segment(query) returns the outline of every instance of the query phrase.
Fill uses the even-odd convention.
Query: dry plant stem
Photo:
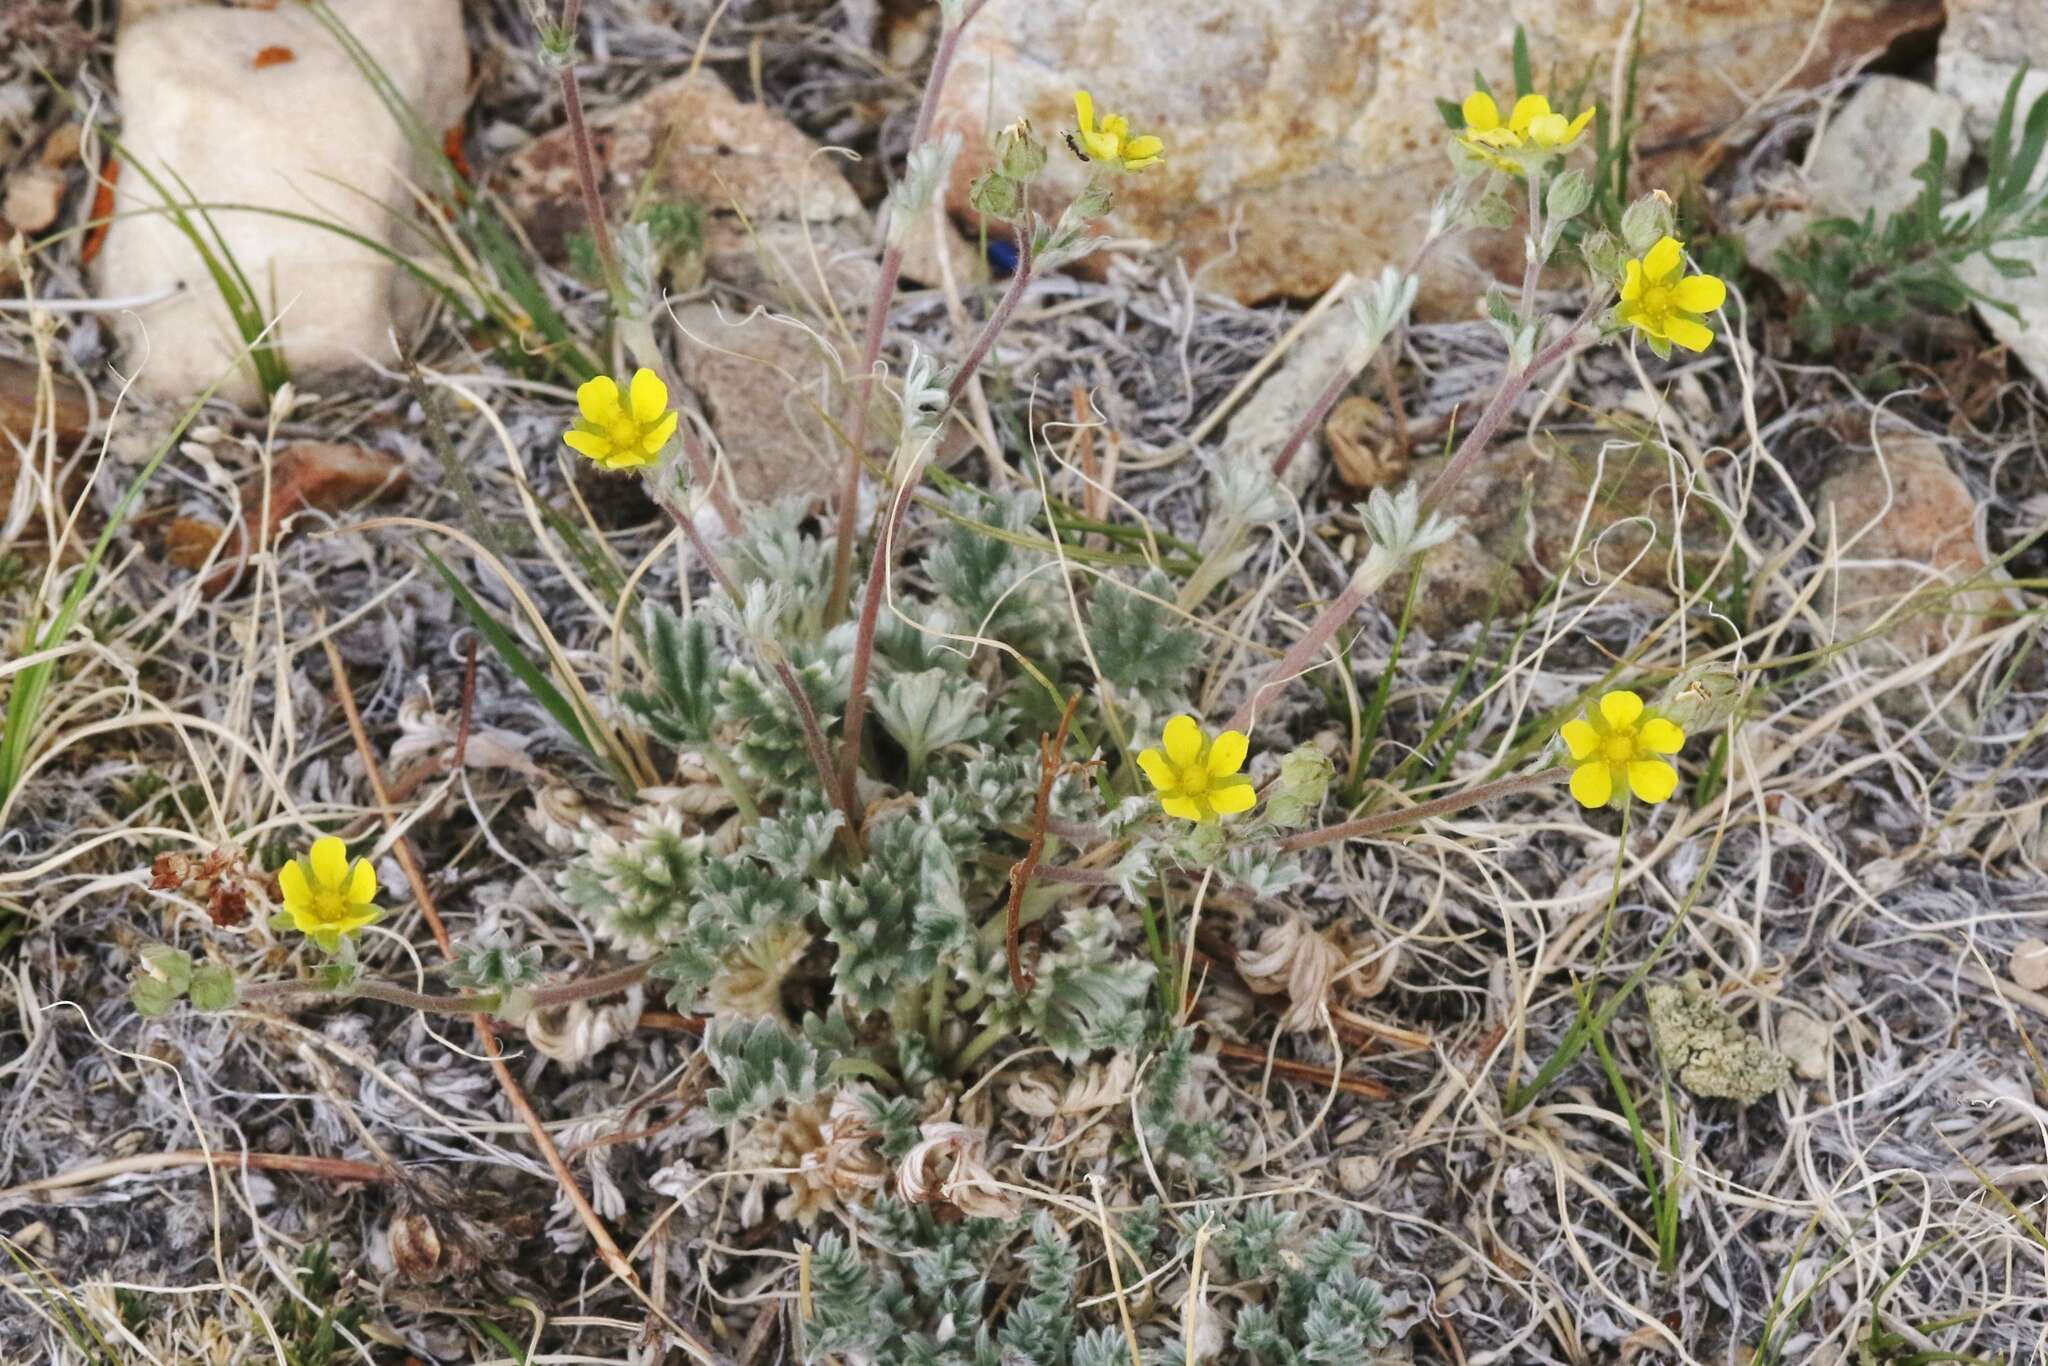
[[[1264,1050],[1226,1041],[1218,1041],[1216,1054],[1219,1060],[1242,1067],[1264,1070],[1269,1067],[1274,1075],[1316,1086],[1326,1090],[1331,1088],[1368,1099],[1387,1100],[1393,1098],[1393,1092],[1381,1083],[1334,1072],[1323,1066],[1275,1057],[1269,1058]]]
[[[582,0],[566,0],[561,26],[569,48],[559,69],[559,79],[566,120],[575,154],[579,185],[597,253],[605,276],[607,288],[616,303],[623,292],[623,280],[609,231],[596,172],[594,152],[583,114],[578,83],[574,69],[575,39]]]
[[[491,1067],[501,1087],[586,1228],[608,1268],[624,1282],[637,1287],[638,1278],[590,1203],[504,1059],[493,1025],[487,1016],[477,1015],[474,1024]],[[369,785],[388,826],[396,823],[384,779],[349,683],[346,666],[331,635],[322,635],[322,643],[345,716]],[[392,846],[418,906],[445,958],[454,959],[452,943],[409,839],[402,836]],[[688,1332],[692,1345],[703,1348]]]
[[[1009,876],[1011,891],[1006,913],[1006,949],[1009,974],[1020,999],[1027,997],[1035,984],[1035,977],[1022,966],[1020,946],[1021,912],[1024,895],[1043,855],[1051,791],[1058,776],[1072,720],[1081,696],[1077,693],[1067,699],[1055,735],[1041,738],[1041,775],[1035,803],[1032,833],[1025,855],[1012,866]]]
[[[1498,798],[1554,784],[1569,778],[1570,768],[1558,766],[1531,773],[1505,778],[1402,809],[1383,812],[1351,821],[1289,836],[1277,842],[1278,849],[1296,851],[1350,839],[1367,837],[1452,813]]]
[[[1357,371],[1348,365],[1340,366],[1308,412],[1292,431],[1272,462],[1271,471],[1275,478],[1283,478],[1297,453],[1306,443],[1311,434],[1319,428],[1356,376]]]
[[[366,979],[342,988],[328,988],[312,980],[254,983],[241,990],[243,1004],[257,1004],[304,996],[360,997],[379,1000],[428,1013],[490,1015],[503,1003],[498,993],[474,993],[444,996],[417,992],[383,981]],[[583,978],[534,990],[529,994],[533,1009],[546,1009],[621,992],[645,980],[655,963],[651,960]]]
[[[349,1182],[380,1183],[395,1180],[395,1174],[379,1164],[304,1154],[257,1152],[212,1152],[193,1149],[141,1154],[82,1166],[0,1190],[0,1201],[91,1185],[126,1175],[209,1165],[221,1168],[284,1172]]]
[[[1573,346],[1605,296],[1597,291],[1588,305],[1562,334],[1538,352],[1528,365],[1506,378],[1456,452],[1423,494],[1420,505],[1426,511],[1440,503],[1486,448],[1513,406],[1540,373],[1564,355]],[[1231,729],[1245,729],[1265,695],[1302,674],[1364,601],[1367,592],[1354,576],[1240,704],[1228,724]],[[1342,383],[1333,385],[1325,394],[1339,392],[1349,381],[1348,374]]]
[[[849,587],[855,516],[858,502],[859,479],[865,448],[875,376],[888,315],[899,280],[904,251],[898,245],[885,248],[874,298],[868,311],[858,383],[859,392],[839,495],[833,571],[825,608],[835,622]],[[976,0],[962,15],[959,23],[943,30],[933,57],[909,146],[914,153],[928,140],[939,96],[950,69],[961,33],[987,1]]]
[[[854,804],[869,677],[879,616],[893,562],[896,536],[930,457],[923,456],[911,467],[891,499],[873,550],[854,647],[840,769],[840,802],[849,810]],[[993,345],[994,338],[1010,320],[1032,278],[1032,259],[1028,223],[1019,222],[1020,262],[1009,286],[949,387],[946,408],[949,413]]]

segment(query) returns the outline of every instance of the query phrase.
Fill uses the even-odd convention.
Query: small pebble
[[[2023,941],[2014,949],[2010,962],[2010,975],[2017,984],[2029,990],[2038,991],[2048,987],[2048,943],[2039,938],[2030,938]]]

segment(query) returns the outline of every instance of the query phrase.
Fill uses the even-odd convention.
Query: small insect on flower
[[[1648,803],[1659,803],[1673,796],[1677,783],[1677,769],[1662,756],[1677,754],[1686,740],[1683,728],[1666,718],[1646,715],[1643,700],[1634,691],[1618,690],[1605,693],[1583,718],[1566,721],[1560,734],[1570,752],[1573,768],[1570,788],[1574,797],[1586,808],[1605,807],[1627,792]]]
[[[678,428],[678,413],[668,410],[668,390],[656,373],[643,367],[635,372],[623,397],[618,382],[609,376],[599,375],[577,388],[580,415],[563,439],[568,446],[608,470],[628,469],[651,465]]]
[[[1722,307],[1727,294],[1723,280],[1707,274],[1684,275],[1682,242],[1668,235],[1659,239],[1641,259],[1628,261],[1620,295],[1619,316],[1623,322],[1642,332],[1657,355],[1668,358],[1672,343],[1693,352],[1704,352],[1712,343],[1715,335],[1702,316]]]
[[[1147,748],[1138,754],[1138,763],[1157,790],[1162,809],[1170,816],[1197,822],[1215,821],[1219,816],[1247,811],[1257,802],[1254,787],[1240,772],[1248,753],[1248,737],[1242,732],[1227,729],[1209,741],[1192,715],[1177,715],[1165,725],[1160,748]]]
[[[291,860],[277,874],[286,912],[297,929],[313,939],[324,952],[335,953],[342,936],[351,935],[379,919],[383,913],[373,902],[379,888],[374,870],[367,859],[357,859],[351,868],[343,840],[329,835],[315,841],[307,857]]]
[[[1116,165],[1128,172],[1137,172],[1163,162],[1163,140],[1152,135],[1130,137],[1128,120],[1122,115],[1104,116],[1098,127],[1091,95],[1085,91],[1077,91],[1074,96],[1078,125],[1074,139],[1070,139],[1069,146],[1090,161]]]
[[[1492,96],[1477,90],[1466,98],[1461,107],[1466,134],[1458,140],[1465,148],[1502,171],[1520,176],[1525,167],[1501,153],[1529,150],[1545,156],[1569,150],[1597,112],[1591,106],[1572,119],[1552,110],[1545,96],[1530,93],[1519,98],[1505,120]]]

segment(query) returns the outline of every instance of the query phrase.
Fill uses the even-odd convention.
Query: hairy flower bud
[[[1624,212],[1621,225],[1623,237],[1633,255],[1642,256],[1662,238],[1674,234],[1675,218],[1672,200],[1661,191],[1653,191],[1635,201]]]
[[[976,179],[970,187],[969,200],[971,206],[985,216],[1009,221],[1016,216],[1022,206],[1022,190],[1018,182],[997,171],[991,171]]]

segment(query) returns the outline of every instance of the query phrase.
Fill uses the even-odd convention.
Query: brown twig
[[[216,1152],[197,1150],[175,1150],[156,1153],[146,1153],[82,1166],[0,1190],[0,1204],[12,1199],[95,1184],[127,1175],[206,1165],[228,1169],[243,1168],[320,1177],[337,1181],[381,1183],[399,1179],[398,1175],[380,1164],[304,1154],[257,1152]]]
[[[1020,999],[1028,996],[1035,982],[1034,976],[1023,967],[1020,949],[1021,911],[1024,895],[1042,857],[1047,836],[1046,829],[1051,793],[1062,766],[1062,759],[1071,723],[1081,696],[1077,693],[1067,699],[1055,735],[1041,737],[1041,776],[1035,804],[1031,838],[1025,855],[1012,866],[1009,876],[1011,890],[1006,919],[1006,953],[1011,981]]]
[[[565,0],[561,26],[567,48],[559,67],[559,81],[571,143],[574,150],[579,187],[596,251],[602,266],[608,290],[616,304],[623,292],[624,282],[607,223],[607,218],[595,169],[594,151],[582,111],[579,88],[574,66],[576,36],[581,0]]]
[[[470,634],[467,645],[463,689],[457,732],[450,766],[453,771],[460,773],[465,765],[467,744],[471,733],[477,682],[478,646],[476,634]]]
[[[1217,1057],[1238,1066],[1263,1070],[1269,1067],[1274,1075],[1301,1082],[1314,1084],[1325,1089],[1333,1087],[1345,1093],[1377,1100],[1393,1099],[1393,1091],[1379,1082],[1337,1073],[1326,1067],[1282,1058],[1269,1058],[1263,1050],[1218,1039]]]
[[[1569,767],[1557,766],[1502,779],[1412,806],[1378,813],[1352,821],[1299,833],[1278,841],[1277,848],[1293,851],[1354,838],[1363,838],[1459,811],[1482,802],[1550,785],[1570,777]]]

